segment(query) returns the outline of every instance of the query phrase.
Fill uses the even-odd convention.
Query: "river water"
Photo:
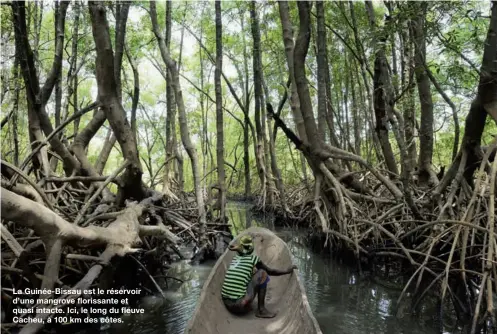
[[[294,262],[299,268],[298,272],[303,281],[311,308],[324,334],[367,334],[374,333],[397,334],[423,334],[438,333],[434,318],[434,308],[424,307],[419,315],[415,317],[408,313],[408,306],[398,312],[396,301],[401,292],[360,277],[355,269],[340,264],[333,260],[314,253],[304,244],[303,232],[288,228],[274,228],[271,218],[252,215],[247,204],[229,203],[228,214],[235,233],[251,226],[264,226],[275,230],[280,237],[287,242],[294,256]],[[149,334],[182,334],[193,312],[203,284],[214,263],[208,263],[192,267],[185,260],[176,264],[168,271],[168,275],[184,280],[184,284],[169,278],[169,288],[166,293],[166,300],[156,297],[150,297],[142,302],[146,310],[145,315],[126,317],[125,324],[116,328],[119,333]]]

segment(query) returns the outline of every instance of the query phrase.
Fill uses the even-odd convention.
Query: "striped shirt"
[[[250,255],[236,255],[231,262],[226,274],[222,288],[222,298],[237,299],[244,297],[246,294],[247,286],[251,279],[254,267],[259,261],[259,256],[252,254]]]

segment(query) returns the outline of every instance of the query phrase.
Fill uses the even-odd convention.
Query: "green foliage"
[[[425,28],[427,36],[427,64],[437,81],[457,106],[462,136],[464,132],[464,118],[475,95],[479,76],[470,63],[479,68],[489,20],[483,17],[488,11],[488,2],[438,2],[428,4],[428,14]],[[362,58],[362,49],[358,51],[352,27],[350,5],[346,2],[324,2],[326,23],[334,32],[327,28],[327,48],[331,81],[331,101],[334,113],[335,130],[343,148],[347,130],[352,144],[359,138],[354,138],[354,124],[351,110],[354,106],[358,113],[361,147],[361,154],[373,164],[380,163],[372,147],[372,128],[374,121],[359,63],[349,48]],[[148,1],[133,1],[129,13],[126,35],[126,47],[138,66],[140,85],[140,105],[137,112],[138,142],[140,155],[147,183],[157,174],[156,181],[162,177],[162,172],[157,173],[165,161],[166,85],[164,79],[150,60],[155,59],[161,68],[165,70],[151,26]],[[175,60],[179,60],[181,36],[183,30],[181,73],[199,87],[203,78],[203,91],[214,99],[214,67],[203,49],[201,62],[196,37],[200,38],[210,54],[215,55],[214,2],[172,2],[172,37],[170,53]],[[222,1],[223,37],[223,71],[240,98],[244,99],[245,60],[248,66],[249,85],[251,101],[250,118],[254,113],[251,22],[248,2]],[[283,96],[288,75],[278,5],[273,1],[256,4],[261,26],[263,73],[269,95],[267,99],[276,107]],[[205,174],[215,169],[216,153],[215,105],[185,80],[181,79],[182,90],[186,105],[189,131],[199,155],[199,165]],[[95,79],[95,53],[90,19],[86,5],[81,8],[78,42],[78,63],[85,62],[79,73],[78,96],[80,106],[69,106],[69,114],[95,100],[98,90]],[[224,112],[225,160],[231,167],[226,168],[230,194],[244,192],[243,139],[243,128],[229,113]],[[450,109],[432,85],[432,94],[435,107],[435,147],[433,163],[438,166],[450,164],[455,129]],[[386,49],[389,65],[393,66],[392,52],[396,53],[398,72],[391,80],[401,87],[401,72],[402,54],[400,38],[409,20],[416,16],[416,7],[405,3],[393,3],[392,22],[386,28],[395,41],[395,46],[389,41]],[[46,2],[41,23],[37,63],[42,84],[52,65],[54,49],[54,5]],[[298,152],[279,129],[275,144],[277,161],[285,183],[289,185],[301,184],[303,177]],[[359,43],[364,50],[366,67],[373,70],[374,54],[372,43],[374,39],[363,2],[352,2]],[[315,17],[311,16],[313,26],[310,48],[306,59],[308,80],[314,109],[317,114],[317,73],[315,45],[316,25]],[[18,127],[21,160],[30,153],[25,92],[21,89]],[[64,84],[68,71],[74,24],[74,6],[70,5],[66,21],[64,61],[62,75]],[[129,117],[134,82],[131,68],[125,55],[122,71],[123,103]],[[14,43],[10,6],[0,6],[1,36],[12,49]],[[103,146],[108,127],[108,122],[91,141],[88,151],[88,160],[95,164]],[[178,121],[176,120],[176,136],[184,162],[185,190],[192,191],[193,183],[189,159],[181,144]],[[2,156],[12,162],[13,130],[10,122],[2,130]],[[242,112],[223,80],[222,85],[224,107],[242,120]],[[122,156],[116,144],[105,167],[104,174],[109,174],[122,163]],[[253,139],[251,135],[249,149],[252,190],[259,187],[254,155]],[[379,26],[383,25],[385,15],[390,13],[382,3],[374,3],[375,16]],[[287,101],[280,116],[290,128],[295,129],[294,119]],[[296,37],[299,22],[296,2],[290,2],[290,18]],[[497,131],[496,125],[489,119],[481,142],[487,143]],[[157,14],[161,31],[165,31],[165,2],[157,2]],[[12,94],[8,93],[2,103],[2,115],[11,109]],[[216,184],[215,170],[202,180],[205,187]],[[29,21],[31,46],[35,46],[35,22],[32,17]],[[88,113],[80,120],[80,131],[88,124],[94,114]],[[109,9],[108,14],[112,41],[114,37],[114,19]],[[407,94],[395,104],[400,113],[406,104]],[[391,141],[395,155],[399,157],[398,147],[392,134]],[[419,123],[419,99],[415,90],[415,107]],[[65,130],[66,137],[73,133],[75,126],[71,123]],[[371,87],[372,77],[365,71],[366,83]],[[53,96],[48,109],[53,120]],[[352,103],[351,84],[357,99]],[[6,61],[6,67],[12,66],[13,61]],[[34,4],[30,4],[30,13],[35,9]],[[201,99],[204,104],[204,117],[201,106]],[[205,139],[210,147],[205,151]]]
[[[11,6],[0,6],[0,24],[2,35],[9,35],[11,34],[13,29],[12,24],[12,10]]]

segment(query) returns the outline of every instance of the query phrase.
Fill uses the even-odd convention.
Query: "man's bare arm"
[[[257,262],[256,267],[258,269],[262,269],[266,271],[269,275],[274,276],[280,276],[292,273],[294,269],[296,269],[298,268],[294,265],[286,270],[284,270],[274,269],[270,268],[261,261],[259,259],[259,262]]]

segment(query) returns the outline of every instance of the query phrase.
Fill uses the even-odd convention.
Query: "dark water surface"
[[[309,302],[316,318],[325,334],[366,334],[374,333],[397,334],[424,334],[437,333],[432,310],[425,307],[420,316],[414,317],[407,313],[410,308],[402,306],[400,311],[395,305],[400,291],[390,289],[360,277],[354,269],[340,264],[335,261],[311,252],[305,245],[302,233],[288,228],[276,228],[277,234],[289,245],[294,257],[294,263],[298,266],[300,275],[305,286]],[[214,263],[205,264],[192,267],[186,261],[175,264],[169,271],[168,275],[184,280],[183,284],[170,279],[165,301],[157,297],[149,297],[142,302],[146,310],[145,315],[126,318],[125,325],[119,328],[117,332],[138,334],[153,333],[182,334],[193,312],[203,284]],[[228,214],[235,233],[251,226],[265,226],[274,229],[270,219],[251,215],[248,205],[231,202],[228,207]]]

